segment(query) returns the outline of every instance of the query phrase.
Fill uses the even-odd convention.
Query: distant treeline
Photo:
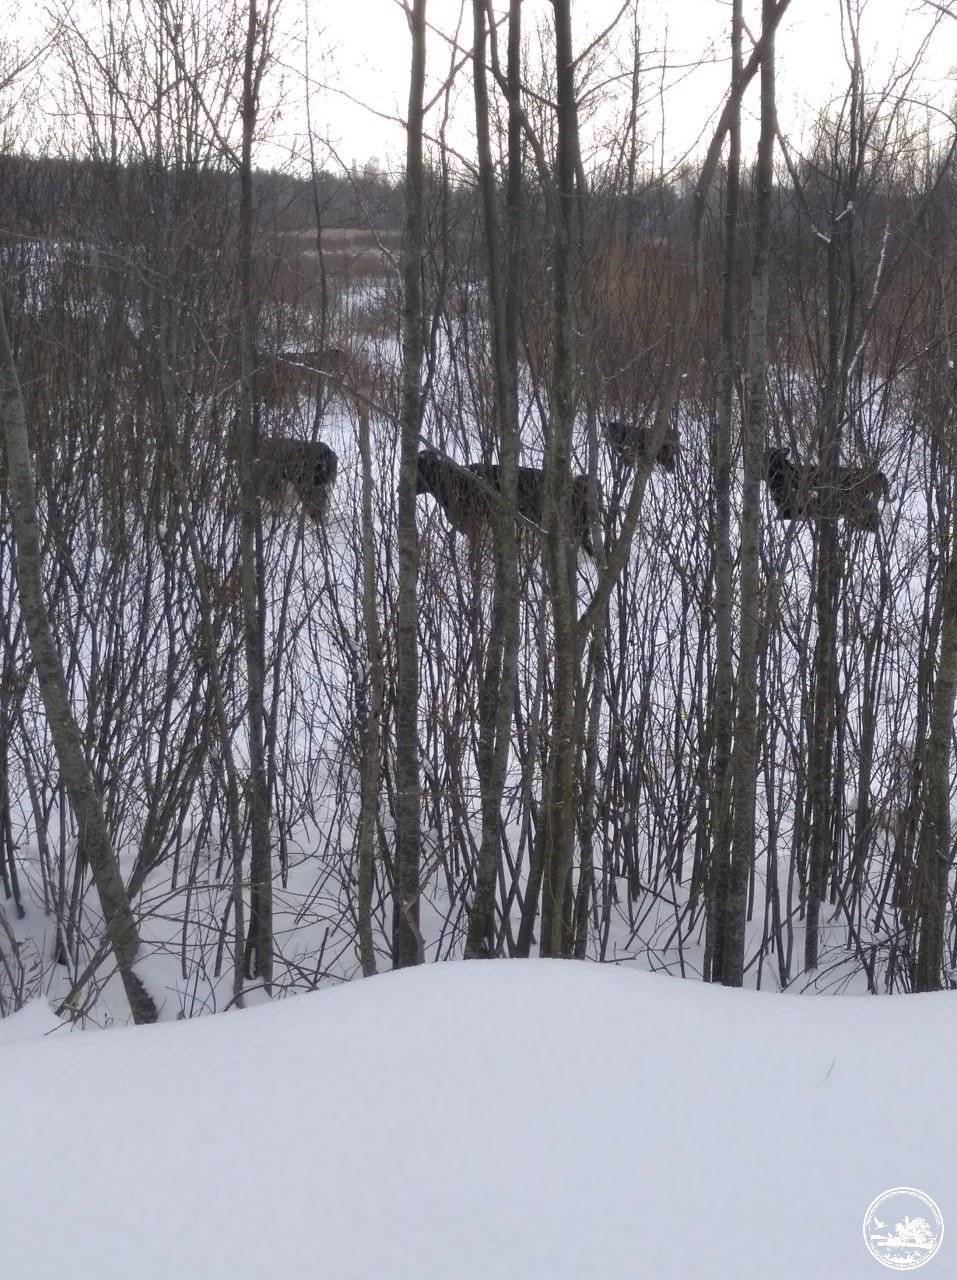
[[[131,219],[154,221],[161,202],[172,208],[220,204],[225,216],[238,205],[238,177],[224,168],[113,163],[107,160],[0,154],[0,199],[3,211],[0,227],[5,234],[36,236],[107,234],[121,216],[127,230]],[[283,232],[316,226],[317,217],[324,227],[397,232],[402,226],[404,176],[368,167],[338,172],[319,171],[307,178],[270,170],[257,170],[254,177],[257,219],[263,230]],[[589,194],[589,211],[597,223],[666,238],[686,226],[685,216],[694,186],[695,173],[687,167],[669,178],[657,175],[623,193],[614,177],[596,177]],[[479,214],[479,199],[469,174],[450,177],[435,168],[428,174],[432,208],[443,207],[459,225]],[[533,210],[543,194],[532,179],[525,198]]]
[[[238,177],[223,168],[163,167],[141,164],[126,165],[85,158],[78,159],[0,154],[0,200],[3,212],[0,226],[5,234],[46,236],[108,231],[121,211],[125,223],[140,210],[145,223],[155,218],[158,201],[172,206],[220,203],[225,210],[238,204]],[[321,171],[309,180],[262,169],[255,174],[256,207],[260,225],[276,232],[315,225],[317,210],[324,226],[389,231],[401,227],[402,184],[373,171],[334,174]]]

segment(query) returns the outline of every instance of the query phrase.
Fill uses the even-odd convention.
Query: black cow
[[[611,452],[626,466],[634,466],[638,460],[646,456],[650,432],[646,427],[615,420],[609,420],[604,425],[604,432]],[[670,473],[674,473],[680,449],[680,437],[678,431],[673,427],[668,430],[656,455],[655,463]]]
[[[321,441],[313,442],[277,437],[267,437],[260,441],[258,458],[260,495],[265,505],[284,510],[288,500],[289,488],[293,490],[306,513],[317,525],[323,525],[327,519],[332,487],[337,477],[338,457],[330,446]]]
[[[769,492],[781,520],[809,520],[818,518],[822,515],[824,490],[828,481],[824,467],[791,462],[787,448],[771,448],[766,455],[766,477]],[[879,528],[881,502],[890,498],[890,487],[885,473],[873,468],[838,466],[835,476],[835,515],[846,520],[850,526],[875,534]]]
[[[461,466],[432,448],[419,453],[417,461],[416,494],[429,493],[438,501],[453,528],[466,536],[473,545],[489,530],[493,521],[504,514],[500,467],[496,464],[473,463]],[[542,470],[527,467],[518,467],[518,515],[535,526],[542,526],[544,478]],[[571,524],[578,543],[587,554],[594,555],[590,532],[587,477],[579,475],[572,478],[571,507]]]

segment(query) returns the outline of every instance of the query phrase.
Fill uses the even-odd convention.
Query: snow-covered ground
[[[553,960],[432,964],[213,1018],[85,1035],[58,1029],[42,1005],[30,1005],[0,1026],[0,1206],[0,1276],[26,1280],[288,1280],[294,1278],[429,1280],[668,1280],[864,1280],[886,1274],[865,1248],[862,1226],[870,1201],[890,1187],[914,1186],[934,1198],[952,1232],[925,1274],[954,1276],[957,1245],[957,1117],[952,1098],[957,1039],[954,995],[811,999],[718,988],[609,966]]]

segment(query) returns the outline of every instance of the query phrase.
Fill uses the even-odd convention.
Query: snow
[[[306,1275],[341,1280],[635,1279],[746,1280],[750,1277],[877,1277],[882,1272],[863,1244],[862,1219],[873,1197],[894,1186],[914,1186],[936,1199],[946,1224],[957,1203],[957,1115],[951,1101],[957,1030],[953,995],[815,998],[716,988],[610,965],[536,960],[450,963],[385,975],[214,1017],[102,1032],[49,1031],[51,1016],[34,1004],[6,1022],[15,1042],[1,1044],[0,1275],[26,1280],[244,1280],[287,1280]],[[948,1238],[927,1274],[951,1275]]]
[[[61,1025],[46,1001],[42,999],[31,1000],[19,1010],[0,1019],[0,1048],[6,1045],[17,1041],[36,1038],[56,1029]]]

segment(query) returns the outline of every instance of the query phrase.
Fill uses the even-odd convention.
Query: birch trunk
[[[0,309],[0,417],[7,462],[9,504],[13,529],[19,598],[37,678],[58,761],[61,777],[77,823],[79,843],[91,871],[103,913],[106,936],[113,951],[135,1023],[155,1022],[157,1007],[134,968],[139,946],[138,931],[105,818],[102,802],[95,786],[80,731],[72,711],[64,671],[51,628],[44,597],[36,495],[24,406],[5,320]]]
[[[367,669],[365,673],[362,760],[361,806],[358,841],[357,926],[360,961],[364,976],[372,976],[376,971],[372,924],[374,875],[374,854],[377,831],[381,774],[381,721],[384,698],[384,676],[376,601],[376,568],[373,513],[373,478],[370,433],[370,418],[368,404],[359,404],[359,446],[362,477],[361,490],[362,514],[362,608],[367,650]]]

